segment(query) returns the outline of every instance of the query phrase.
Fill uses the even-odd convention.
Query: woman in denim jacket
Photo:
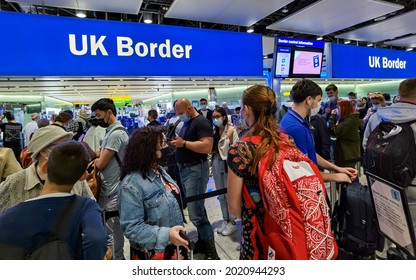
[[[175,253],[176,246],[187,246],[188,242],[179,236],[180,231],[185,231],[183,224],[183,215],[180,206],[180,194],[179,189],[169,175],[156,162],[161,156],[161,149],[164,142],[162,133],[155,128],[143,127],[133,133],[126,148],[125,155],[122,164],[121,179],[119,190],[119,205],[121,226],[125,236],[129,239],[132,251],[131,256],[138,259],[167,259],[176,258]],[[186,258],[186,250],[181,250],[182,256]]]

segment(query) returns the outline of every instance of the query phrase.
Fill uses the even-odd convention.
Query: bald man
[[[177,147],[176,152],[176,159],[178,163],[182,183],[188,197],[202,194],[206,192],[207,185],[209,178],[209,166],[207,158],[207,154],[211,152],[213,144],[213,131],[211,123],[202,115],[197,112],[188,99],[179,99],[175,105],[176,114],[184,124],[177,138],[170,143]],[[187,203],[189,216],[191,221],[197,229],[198,233],[198,240],[195,247],[195,253],[205,253],[205,259],[210,260],[214,260],[219,259],[215,246],[214,233],[211,225],[208,219],[205,207],[204,200]]]

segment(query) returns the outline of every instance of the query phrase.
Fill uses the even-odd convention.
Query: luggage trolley
[[[408,189],[413,187],[402,187],[381,178],[371,173],[367,172],[366,173],[376,214],[379,231],[396,245],[402,259],[416,259],[416,240],[415,236],[416,218],[416,198],[408,196]]]

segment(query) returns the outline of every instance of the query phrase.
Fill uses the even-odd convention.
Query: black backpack
[[[0,242],[0,260],[70,260],[77,259],[81,252],[74,252],[66,242],[62,240],[62,236],[65,236],[69,229],[70,225],[70,221],[69,217],[75,216],[83,204],[84,200],[77,196],[73,196],[71,201],[67,207],[57,216],[52,232],[40,232],[33,236],[31,242],[31,248],[27,248],[11,244]]]
[[[371,133],[368,140],[364,158],[366,171],[367,171],[399,186],[409,186],[416,175],[416,152],[415,137],[411,125],[414,121],[410,122],[397,124],[390,122],[381,122]]]
[[[378,230],[376,213],[374,209],[369,187],[361,184],[357,180],[350,184],[341,185],[340,200],[335,203],[332,221],[332,225],[335,237],[340,248],[345,250],[358,256],[369,256],[375,253],[375,250],[382,251],[384,246],[384,238]]]

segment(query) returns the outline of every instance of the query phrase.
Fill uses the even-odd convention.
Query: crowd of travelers
[[[285,162],[302,162],[303,174],[318,187],[316,199],[321,210],[322,221],[326,221],[331,202],[325,190],[324,182],[351,183],[357,179],[362,156],[370,134],[384,120],[399,123],[416,120],[416,79],[407,79],[400,83],[397,96],[390,102],[390,95],[372,91],[365,97],[358,97],[356,93],[350,91],[343,100],[335,84],[328,84],[324,92],[313,80],[304,79],[298,81],[291,90],[290,100],[278,106],[278,97],[270,87],[254,84],[242,93],[240,106],[233,112],[226,103],[209,109],[207,99],[201,98],[198,110],[186,97],[176,100],[173,106],[175,117],[163,124],[159,121],[157,110],[148,110],[147,125],[136,130],[130,136],[117,117],[117,111],[112,99],[102,98],[93,103],[90,110],[80,109],[75,116],[72,110],[62,111],[49,120],[43,119],[36,113],[31,115],[32,121],[24,126],[16,122],[12,113],[6,112],[0,119],[8,121],[0,124],[4,148],[0,148],[0,258],[12,259],[15,246],[30,254],[39,249],[39,233],[54,233],[69,246],[71,259],[177,259],[188,259],[191,246],[194,254],[203,253],[206,260],[219,260],[215,239],[215,235],[229,236],[241,231],[240,259],[267,259],[271,255],[279,257],[279,252],[270,252],[274,237],[281,242],[300,232],[295,224],[277,228],[272,220],[278,217],[282,221],[294,211],[283,208],[286,202],[279,201],[271,187],[281,188],[289,178],[295,186],[301,180],[298,174],[288,172]],[[331,232],[327,232],[321,243],[320,254],[312,253],[310,237],[295,249],[287,247],[289,258],[300,258],[298,249],[311,258],[333,259],[337,258],[337,245]],[[204,195],[211,175],[216,190],[228,189],[218,199],[223,221],[214,231],[204,199],[185,202],[186,198]],[[193,247],[184,233],[187,216],[196,229],[197,238]],[[87,178],[92,169],[96,170],[100,183],[100,193],[92,193]],[[305,206],[313,197],[306,194],[305,198],[287,198]],[[130,244],[130,256],[126,256],[124,249],[125,238]],[[58,229],[60,223],[65,225],[65,233]],[[272,238],[265,237],[270,230],[275,232]],[[21,150],[21,132],[25,140]],[[236,223],[241,218],[241,227]],[[329,221],[325,227],[330,230]]]

